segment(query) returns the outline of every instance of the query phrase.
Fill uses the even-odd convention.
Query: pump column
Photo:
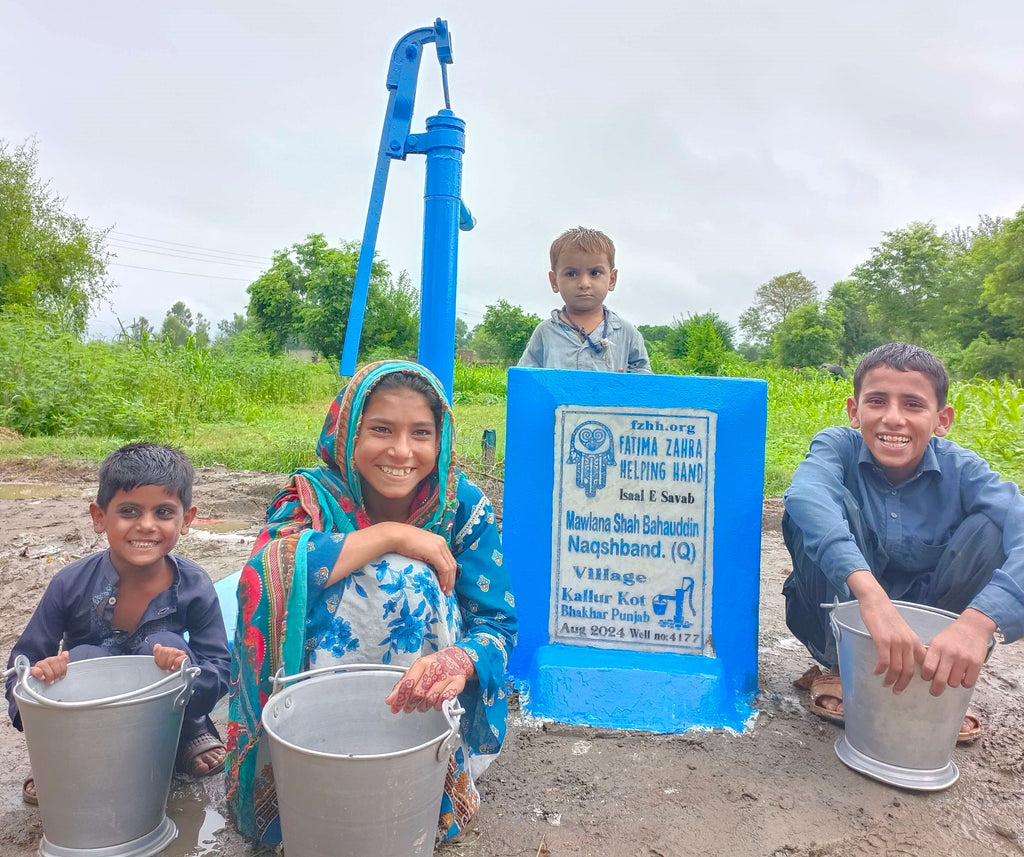
[[[453,391],[458,245],[461,204],[462,156],[465,150],[465,122],[457,117],[447,108],[426,119],[426,134],[409,136],[406,147],[408,153],[420,152],[426,154],[424,229],[421,308],[418,360],[435,374],[444,385],[448,401],[452,400]]]

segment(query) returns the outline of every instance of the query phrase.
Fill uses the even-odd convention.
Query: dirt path
[[[1024,854],[1024,746],[1018,730],[1024,723],[1019,689],[1024,678],[1024,646],[998,646],[980,681],[973,703],[987,726],[981,742],[954,752],[962,777],[952,789],[930,795],[899,791],[862,777],[841,765],[832,749],[840,730],[808,714],[807,699],[791,683],[811,662],[784,626],[780,589],[789,565],[779,531],[780,501],[765,502],[761,572],[759,716],[743,735],[704,731],[668,736],[528,722],[513,716],[505,749],[481,783],[485,802],[467,839],[438,853],[470,857],[592,855],[615,857],[828,857],[920,857]],[[0,654],[4,661],[51,575],[68,561],[105,546],[92,531],[87,508],[95,489],[95,466],[39,461],[0,462]],[[181,539],[178,550],[202,563],[216,580],[236,570],[246,557],[266,504],[283,482],[281,475],[206,468],[198,472],[195,496],[200,519],[217,519]],[[169,811],[182,832],[166,857],[243,856],[257,853],[222,823],[223,787],[215,782],[175,783]],[[29,769],[22,736],[9,726],[0,726],[0,857],[33,855],[42,832],[38,811],[22,804],[19,786]],[[223,725],[224,705],[215,713]]]

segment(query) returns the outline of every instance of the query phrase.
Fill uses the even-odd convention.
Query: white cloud
[[[1024,8],[1014,1],[964,5],[925,3],[677,3],[526,2],[503,6],[452,0],[444,11],[453,34],[454,64],[449,67],[452,108],[468,122],[463,195],[478,219],[478,229],[461,235],[459,308],[471,326],[500,297],[544,316],[554,304],[546,279],[548,244],[560,230],[582,222],[605,230],[618,242],[620,283],[610,304],[637,324],[712,309],[732,322],[773,275],[799,268],[825,291],[867,256],[883,232],[922,218],[944,228],[973,224],[978,214],[1012,215],[1024,202],[1018,151],[1024,132],[1019,34],[1024,28]],[[318,230],[332,240],[361,238],[387,94],[384,85],[391,48],[405,32],[432,22],[438,10],[420,1],[388,4],[248,2],[152,4],[0,1],[0,80],[5,81],[0,136],[12,142],[38,137],[41,175],[94,227],[264,258]],[[244,310],[247,270],[121,248],[113,273],[121,285],[113,297],[118,317],[145,315],[157,325],[176,299],[216,321]],[[377,250],[396,268],[420,276],[423,158],[393,163]],[[421,66],[414,130],[442,105],[437,65],[429,49]],[[93,329],[110,333],[114,314],[103,309]],[[139,270],[145,267],[205,275],[201,277]]]

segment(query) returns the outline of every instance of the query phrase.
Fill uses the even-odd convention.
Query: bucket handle
[[[341,672],[352,672],[372,670],[393,672],[399,675],[406,673],[406,668],[392,665],[362,663],[358,664],[338,664],[322,667],[288,676],[284,676],[284,667],[279,668],[276,674],[272,677],[273,693],[277,693],[283,689],[285,685],[298,681],[305,680],[323,674]]]
[[[829,617],[832,630],[838,646],[841,639],[841,625],[835,617],[835,614],[840,604],[838,597],[834,597],[834,601],[830,604],[821,602],[820,607],[829,610]],[[983,663],[987,663],[993,653],[995,646],[995,638],[990,636],[987,646],[986,655]],[[926,649],[928,644],[924,644]],[[893,602],[896,603],[904,603],[902,602]]]
[[[460,725],[461,717],[465,713],[465,709],[460,705],[457,699],[451,700],[444,700],[441,710],[449,724],[449,731],[444,740],[437,746],[436,757],[439,762],[450,756],[455,748],[456,740]]]
[[[272,678],[273,694],[278,693],[288,684],[328,673],[368,671],[372,670],[392,672],[399,676],[406,672],[406,668],[392,665],[360,663],[362,664],[337,664],[306,671],[286,677],[282,666]],[[461,717],[466,711],[456,700],[443,700],[441,711],[448,722],[448,731],[443,741],[439,743],[435,757],[440,761],[451,755],[455,745],[455,737],[458,733]]]
[[[829,610],[829,619],[832,631],[835,637],[838,646],[841,638],[841,626],[835,617],[836,611],[840,603],[838,597],[834,597],[833,603],[823,603],[819,605],[821,608]]]
[[[201,673],[200,667],[192,667],[187,657],[179,670],[169,674],[146,687],[109,697],[99,699],[74,702],[66,702],[45,697],[31,688],[28,683],[30,665],[28,660],[23,654],[16,657],[14,669],[18,676],[17,688],[29,698],[41,705],[51,708],[68,710],[90,708],[118,703],[146,695],[158,688],[175,680],[180,677],[186,684],[175,700],[174,705],[183,704],[191,695],[193,679]]]

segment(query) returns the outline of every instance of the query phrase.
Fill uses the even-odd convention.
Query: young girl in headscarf
[[[233,652],[227,750],[227,807],[240,833],[270,845],[280,842],[281,836],[269,751],[259,719],[272,690],[271,678],[282,665],[287,675],[332,664],[383,663],[410,667],[384,701],[393,712],[434,709],[457,696],[466,711],[461,720],[461,743],[449,761],[439,823],[439,837],[449,840],[463,830],[480,805],[474,781],[499,751],[504,737],[507,708],[504,673],[518,624],[508,574],[503,565],[499,533],[489,501],[453,462],[454,432],[451,413],[438,380],[422,366],[400,361],[384,361],[364,367],[347,384],[330,408],[316,449],[324,465],[294,472],[285,490],[276,497],[238,585],[239,612]]]

